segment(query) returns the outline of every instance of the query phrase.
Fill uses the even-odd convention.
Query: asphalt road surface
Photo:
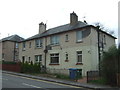
[[[88,89],[80,87],[68,85],[58,83],[47,81],[35,79],[25,77],[19,76],[8,74],[3,73],[2,76],[2,87],[3,89],[1,90],[5,90],[4,88],[10,88],[8,89],[10,90],[14,89],[15,88],[19,88],[20,89],[21,87],[22,90],[26,89],[25,90],[27,89],[32,90],[29,88],[35,88],[33,89],[38,88],[40,89],[38,90],[60,90],[58,89],[62,90],[60,89],[65,90],[91,90],[89,89]],[[11,87],[12,89],[10,89]],[[7,89],[6,89],[7,90],[9,90]]]

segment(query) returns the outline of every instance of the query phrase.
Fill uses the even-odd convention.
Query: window
[[[106,45],[106,36],[104,34],[104,45]]]
[[[38,63],[42,61],[42,55],[35,55],[35,62]]]
[[[55,54],[50,54],[50,64],[58,64],[59,62],[59,54],[57,53]]]
[[[58,45],[59,43],[59,36],[57,35],[53,35],[55,36],[51,36],[51,44],[54,45]]]
[[[31,48],[31,42],[29,42],[29,48]]]
[[[66,34],[65,39],[66,42],[68,42],[68,34]]]
[[[42,39],[39,39],[35,40],[35,47],[38,48],[42,47]]]
[[[66,51],[65,55],[66,53],[66,60],[68,60],[68,53]]]
[[[2,59],[4,59],[5,54],[3,52],[2,55]]]
[[[76,34],[76,38],[77,42],[81,42],[82,40],[82,31],[77,31]]]
[[[82,51],[77,51],[77,63],[82,63]]]
[[[27,43],[23,42],[23,48],[21,49],[25,50],[26,44]]]
[[[22,61],[24,64],[25,60],[25,56],[22,56]]]
[[[29,61],[28,61],[30,64],[31,57],[28,58]]]
[[[18,43],[15,43],[15,48],[18,48]]]

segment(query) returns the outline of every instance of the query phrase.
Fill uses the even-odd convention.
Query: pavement
[[[2,73],[4,73],[16,75],[20,76],[27,77],[35,79],[43,80],[53,82],[60,83],[68,85],[76,86],[90,89],[101,90],[107,90],[105,89],[110,90],[120,90],[120,88],[116,87],[114,87],[103,85],[97,85],[93,84],[83,83],[71,81],[56,79],[55,79],[47,77],[37,76],[31,75],[20,73],[13,72],[9,71],[2,71]]]

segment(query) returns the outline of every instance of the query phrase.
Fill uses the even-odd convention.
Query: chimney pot
[[[40,34],[46,31],[46,23],[45,25],[42,21],[39,25],[39,34]]]
[[[75,25],[78,21],[78,17],[74,11],[72,12],[74,13],[70,13],[70,25]]]

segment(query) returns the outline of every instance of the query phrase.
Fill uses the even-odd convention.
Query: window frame
[[[35,42],[35,48],[42,48],[43,46],[43,40],[41,39],[36,39]]]
[[[77,63],[82,63],[83,59],[83,54],[82,56],[83,52],[82,51],[78,51],[76,52],[77,56]],[[81,60],[79,60],[79,56],[81,56]],[[79,54],[77,53],[80,52]]]
[[[15,46],[15,48],[18,49],[19,47],[19,45],[16,41]]]
[[[24,51],[26,47],[26,42],[23,42],[22,45],[22,50]]]
[[[32,43],[30,41],[29,44],[29,48],[31,48]]]
[[[68,42],[69,41],[69,37],[67,33],[65,36],[65,42]]]
[[[35,57],[35,63],[41,63],[42,61],[42,55],[37,55],[33,56]],[[37,57],[38,60],[36,60]]]
[[[82,42],[83,41],[83,34],[81,30],[78,31],[76,31],[76,42]],[[81,34],[80,34],[81,33]],[[79,35],[80,34],[80,35]],[[79,37],[78,37],[79,36]]]
[[[50,37],[51,45],[59,45],[60,43],[60,36],[58,35],[54,35]]]
[[[53,53],[51,54],[50,55],[50,64],[59,64],[59,53]],[[54,62],[57,57],[58,60],[55,62]],[[53,59],[53,60],[52,61],[52,59]]]

